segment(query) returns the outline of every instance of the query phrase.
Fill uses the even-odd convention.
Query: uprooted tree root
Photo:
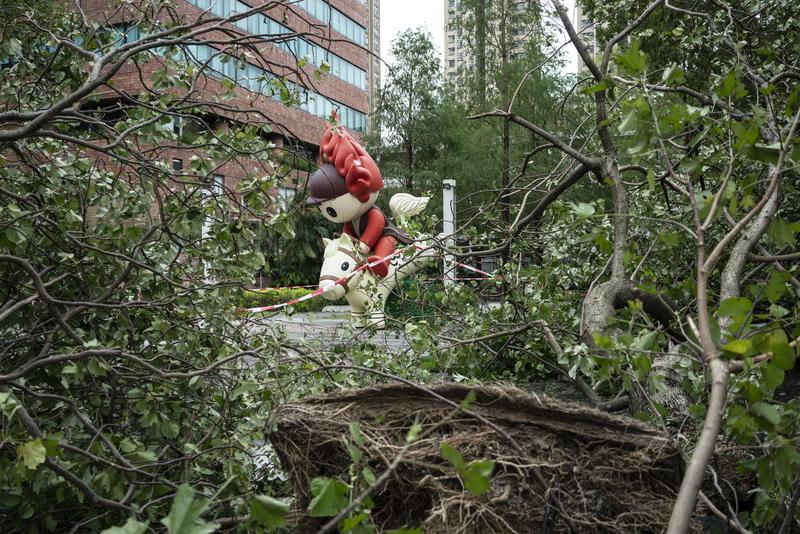
[[[420,440],[406,451],[392,476],[373,495],[372,521],[382,530],[406,527],[421,527],[428,533],[479,532],[632,532],[661,531],[667,523],[682,473],[680,454],[673,442],[661,433],[637,421],[508,387],[473,387],[451,384],[431,387],[431,391],[458,404],[472,391],[476,396],[470,411],[496,424],[507,436],[466,412],[456,409],[422,389],[404,385],[386,385],[316,397],[282,406],[276,414],[276,422],[268,436],[290,476],[296,493],[297,532],[315,532],[324,522],[307,514],[311,480],[317,476],[336,477],[348,482],[351,459],[346,449],[349,422],[357,422],[365,439],[360,466],[368,465],[376,475],[382,474],[403,448],[409,428],[417,420],[423,428]],[[441,454],[442,441],[454,446],[467,462],[486,458],[496,461],[489,491],[479,496],[465,491],[462,480]]]

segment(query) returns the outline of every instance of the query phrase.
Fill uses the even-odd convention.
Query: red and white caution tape
[[[279,310],[320,296],[338,286],[344,284],[359,272],[370,268],[403,254],[406,249],[397,250],[392,254],[363,265],[337,280],[332,284],[323,288],[319,288],[314,291],[296,299],[291,300],[287,302],[263,307],[241,309],[240,312],[259,313]],[[476,268],[460,263],[455,263],[456,266],[482,275],[486,278],[494,278],[491,274]],[[415,243],[416,250],[425,250],[427,248]],[[296,288],[311,287],[317,286],[295,286]],[[279,288],[269,288],[272,289],[281,289]],[[469,280],[477,280],[475,279],[466,279]],[[264,291],[270,290],[266,288]]]
[[[487,278],[493,278],[493,275],[491,274],[476,268],[462,263],[456,262],[455,265],[456,267],[480,274]],[[415,247],[419,250],[428,250],[419,244],[415,244]]]
[[[337,280],[332,284],[324,288],[320,288],[308,294],[284,303],[267,306],[263,307],[243,309],[240,311],[254,313],[273,311],[285,308],[320,296],[337,286],[345,283],[359,272],[375,266],[402,254],[405,249],[396,251],[392,254],[363,265]]]

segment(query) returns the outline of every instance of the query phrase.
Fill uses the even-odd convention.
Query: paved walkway
[[[369,330],[353,329],[349,327],[350,321],[349,313],[338,310],[325,312],[299,313],[289,316],[282,314],[272,317],[257,320],[256,323],[279,328],[286,332],[287,336],[292,342],[319,350],[329,350],[334,346],[368,342],[393,354],[405,351],[409,348],[410,343],[403,333],[395,330]]]

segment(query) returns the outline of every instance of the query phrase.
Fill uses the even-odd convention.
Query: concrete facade
[[[467,33],[457,25],[461,7],[461,0],[443,0],[445,27],[443,49],[445,80],[457,88],[462,87],[466,76],[473,72],[475,68],[475,56],[473,48],[475,44],[475,36]],[[512,60],[519,56],[528,42],[532,39],[539,36],[540,30],[538,24],[532,24],[527,16],[513,16],[507,17],[510,47],[509,55]],[[487,56],[487,69],[493,53],[488,50],[492,48],[492,43],[497,41],[500,30],[496,12],[493,17],[490,10],[500,8],[487,1],[487,15],[489,19],[487,30]],[[527,7],[525,2],[518,0],[508,0],[506,4],[514,13],[522,14]]]
[[[583,11],[580,2],[576,2],[575,8],[573,14],[573,26],[576,30],[586,45],[589,52],[594,58],[599,53],[595,27],[593,22]],[[580,72],[586,68],[584,61],[577,55],[576,62],[575,72]]]
[[[459,4],[459,0],[443,0],[445,15],[444,19],[445,23],[443,50],[445,80],[457,86],[459,82],[459,73],[474,68],[475,60],[467,41],[461,29],[457,28],[455,23],[457,19]]]

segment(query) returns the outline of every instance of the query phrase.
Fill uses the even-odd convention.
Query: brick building
[[[207,74],[196,88],[200,101],[211,101],[231,85],[236,95],[218,115],[202,117],[206,127],[225,128],[233,121],[269,124],[272,130],[270,139],[275,145],[308,161],[316,160],[319,139],[332,112],[337,110],[342,123],[357,137],[366,131],[378,87],[379,66],[373,54],[379,54],[379,0],[298,0],[275,2],[260,0],[175,0],[176,13],[190,21],[205,17],[229,17],[265,5],[269,7],[226,26],[226,35],[204,34],[199,43],[184,47],[185,61],[200,65],[207,64]],[[80,7],[93,19],[107,21],[119,34],[122,42],[139,40],[141,32],[114,0],[80,0]],[[258,54],[248,56],[245,63],[230,61],[220,42],[231,41],[231,34],[241,38],[259,35],[278,36],[287,34],[287,39],[258,45]],[[115,90],[135,94],[142,91],[142,80],[148,83],[157,67],[153,62],[126,66],[114,79]],[[247,169],[239,162],[224,165],[214,171],[214,181],[222,188],[232,191]],[[177,149],[162,155],[178,171],[190,155]],[[298,96],[297,105],[289,107],[283,104],[275,85],[284,87]],[[286,185],[290,194],[293,184],[302,183],[303,173],[295,170]],[[118,97],[118,93],[110,92],[100,98],[110,100]],[[314,73],[320,68],[328,72],[318,78]]]

